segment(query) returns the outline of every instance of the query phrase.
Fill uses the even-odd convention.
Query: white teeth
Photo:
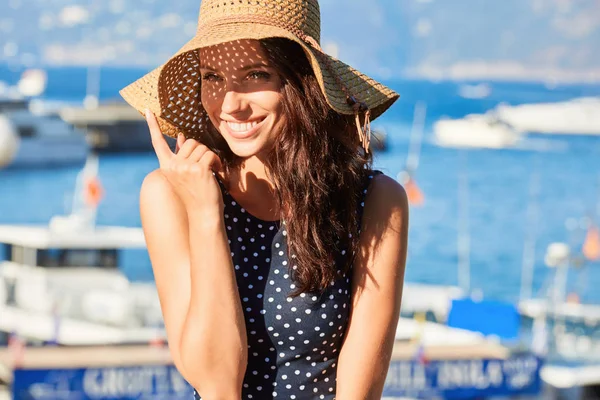
[[[226,122],[228,126],[232,131],[239,132],[245,132],[250,130],[254,127],[260,122],[256,121],[252,121],[254,122],[244,123]]]

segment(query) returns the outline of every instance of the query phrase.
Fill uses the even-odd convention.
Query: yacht
[[[100,227],[88,232],[56,232],[46,226],[0,226],[0,241],[6,248],[7,260],[0,264],[0,329],[6,336],[15,334],[31,343],[69,345],[73,346],[133,343],[148,343],[162,335],[159,305],[152,284],[132,283],[118,270],[119,250],[143,247],[143,235],[136,228],[112,227]]]
[[[47,79],[45,71],[41,70],[25,70],[16,86],[10,86],[6,84],[0,84],[0,168],[7,167],[44,167],[52,165],[79,163],[84,164],[89,148],[84,135],[71,125],[63,121],[54,113],[36,111],[35,105],[40,103],[35,97],[41,95],[45,91]]]
[[[494,114],[501,120],[521,130],[533,133],[556,134],[595,135],[600,135],[600,97],[584,97],[562,102],[529,104],[525,104],[513,106],[502,104],[496,107]]]
[[[434,131],[434,140],[437,145],[445,147],[472,148],[486,148],[497,149],[513,147],[517,145],[522,137],[521,133],[508,124],[498,119],[493,114],[471,114],[459,119],[455,119],[443,118],[435,122],[433,127]]]
[[[5,250],[5,260],[0,265],[0,329],[6,336],[15,335],[28,343],[70,346],[147,343],[166,339],[155,284],[130,282],[120,269],[120,254],[127,249],[146,249],[142,228],[115,226],[97,226],[95,222],[96,208],[102,192],[97,176],[97,158],[91,155],[78,177],[72,214],[53,217],[48,225],[0,225],[0,243]]]
[[[15,98],[1,97],[0,95],[0,114],[2,113],[14,111],[19,110],[26,110],[28,107],[28,103],[25,99],[19,98]]]
[[[70,164],[84,164],[89,148],[84,134],[55,115],[39,115],[32,113],[27,109],[18,109],[0,114],[0,167],[41,167]]]
[[[146,120],[139,112],[125,103],[105,103],[103,104],[96,104],[80,107],[65,107],[59,110],[60,117],[66,122],[85,132],[88,142],[93,150],[98,153],[145,152],[153,151]],[[175,141],[171,138],[165,138],[174,147]]]
[[[469,99],[483,99],[488,97],[492,94],[492,89],[490,85],[486,83],[472,84],[468,84],[464,83],[458,87],[458,93],[462,98]]]

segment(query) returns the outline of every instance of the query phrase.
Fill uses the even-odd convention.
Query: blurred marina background
[[[440,335],[429,333],[425,320],[439,322],[430,329],[462,328],[478,331],[478,336],[457,337],[457,343],[480,341],[486,332],[501,337],[506,348],[526,350],[543,360],[547,371],[541,373],[545,386],[575,390],[561,393],[566,398],[597,398],[600,384],[600,246],[600,18],[600,6],[596,0],[508,0],[504,1],[374,0],[321,0],[324,49],[397,90],[402,97],[389,112],[373,124],[381,145],[375,154],[375,167],[405,184],[412,204],[404,309],[397,339],[417,346],[440,346]],[[198,5],[195,1],[172,2],[117,0],[6,0],[0,3],[0,225],[0,242],[5,243],[6,263],[0,266],[6,284],[0,288],[0,329],[8,342],[17,337],[37,345],[54,341],[64,345],[116,344],[161,338],[151,267],[139,233],[138,192],[144,176],[157,166],[144,120],[120,101],[118,90],[166,60],[195,33]],[[92,286],[100,278],[80,275],[72,281],[93,291],[95,296],[73,295],[70,303],[85,300],[78,309],[60,304],[59,283],[37,269],[16,267],[32,263],[25,249],[41,246],[31,225],[49,228],[42,235],[70,235],[65,245],[87,250],[60,258],[54,249],[36,254],[34,264],[57,257],[44,270],[66,264],[82,267],[91,260],[107,268],[119,266],[102,288]],[[513,324],[511,309],[518,318],[518,336],[491,331],[490,303],[510,312],[505,326]],[[467,298],[484,307],[469,319],[450,318],[453,303],[457,314]],[[88,222],[101,226],[126,227],[133,229],[93,235]],[[61,320],[88,321],[98,325],[71,325],[75,333],[69,336]],[[126,328],[93,337],[99,326]],[[433,394],[411,388],[414,398],[434,398]],[[540,398],[559,398],[557,392],[546,388]],[[390,389],[387,394],[409,396],[412,392]],[[136,314],[136,326],[122,327]],[[417,352],[404,358],[419,362]],[[468,398],[436,393],[441,398]],[[399,383],[405,389],[417,381]],[[55,218],[73,213],[77,218]],[[100,248],[109,252],[100,258]]]

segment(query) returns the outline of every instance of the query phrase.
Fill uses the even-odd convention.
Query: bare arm
[[[225,227],[222,217],[214,220],[208,219],[205,215],[188,212],[191,264],[191,299],[181,339],[180,349],[184,366],[197,371],[200,380],[201,372],[206,373],[206,380],[199,383],[197,389],[206,400],[219,399],[232,399],[239,400],[241,396],[241,389],[247,363],[247,342],[246,329]]]
[[[171,352],[176,365],[184,377],[206,400],[229,399],[239,400],[247,359],[247,349],[245,325],[223,219],[220,190],[210,170],[215,155],[194,141],[187,140],[177,155],[170,152],[154,120],[149,119],[154,145],[162,168],[147,175],[142,186],[140,202],[142,223],[156,281]]]
[[[145,179],[142,185],[140,195],[140,210],[142,225],[155,279],[166,329],[171,355],[179,371],[187,378],[183,370],[179,348],[179,344],[191,297],[189,242],[187,215],[183,206],[160,171],[156,170],[150,173]]]
[[[363,225],[360,242],[360,250],[353,268],[352,309],[347,335],[340,354],[337,376],[337,400],[380,400],[390,361],[399,316],[406,259],[408,228],[408,202],[403,188],[391,178],[384,176],[377,176],[372,183],[364,212]]]

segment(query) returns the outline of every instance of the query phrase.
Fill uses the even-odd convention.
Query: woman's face
[[[201,101],[211,121],[226,141],[233,153],[240,157],[245,158],[268,153],[272,148],[275,140],[283,127],[284,121],[281,88],[282,84],[280,76],[270,64],[265,51],[258,40],[244,40],[213,46],[200,50],[201,70]]]

